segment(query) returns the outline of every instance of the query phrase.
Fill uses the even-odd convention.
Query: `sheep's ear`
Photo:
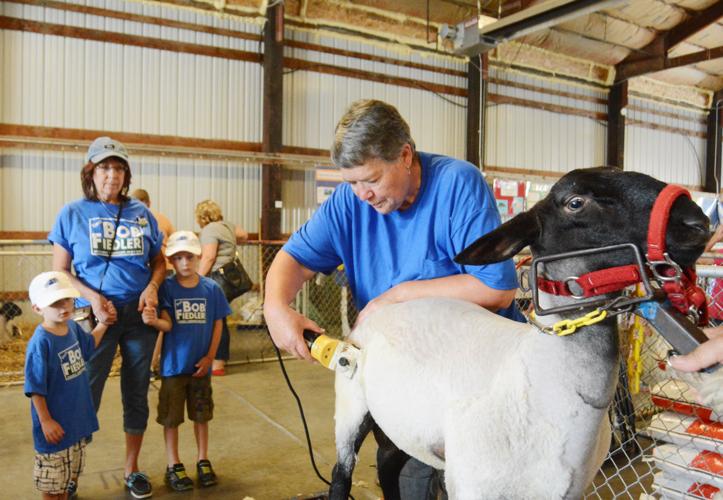
[[[481,265],[499,262],[510,258],[517,254],[526,246],[534,242],[538,237],[540,230],[538,221],[532,210],[518,215],[495,230],[481,237],[457,255],[454,260],[459,264],[468,265]]]

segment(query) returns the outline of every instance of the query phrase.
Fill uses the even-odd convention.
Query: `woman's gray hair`
[[[331,158],[336,166],[342,168],[350,168],[362,165],[371,159],[379,159],[389,162],[395,161],[399,156],[405,144],[409,144],[415,153],[415,144],[411,136],[409,126],[394,106],[378,100],[358,100],[351,104],[336,126],[334,142],[331,149]]]

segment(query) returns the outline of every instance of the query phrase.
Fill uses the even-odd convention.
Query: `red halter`
[[[699,325],[706,325],[708,317],[706,296],[702,289],[696,285],[696,276],[694,268],[682,270],[678,264],[672,261],[665,250],[665,237],[671,208],[676,199],[681,196],[691,197],[688,191],[681,187],[669,184],[659,194],[652,209],[648,232],[648,253],[646,257],[653,276],[661,285],[668,299],[677,310],[686,315],[692,312],[697,316]],[[571,277],[563,281],[549,280],[541,277],[537,278],[537,289],[550,294],[578,298],[585,298],[615,292],[642,281],[638,266],[630,264],[590,272],[578,277]],[[576,284],[574,291],[569,288],[571,284]]]

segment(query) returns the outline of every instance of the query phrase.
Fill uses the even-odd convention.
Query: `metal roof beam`
[[[650,43],[638,51],[632,53],[625,59],[616,65],[616,81],[622,81],[626,79],[675,67],[685,66],[705,60],[721,57],[721,55],[708,55],[716,52],[719,48],[711,49],[669,59],[667,55],[670,49],[695,34],[718,21],[723,15],[723,1],[719,1],[670,30],[662,33]]]

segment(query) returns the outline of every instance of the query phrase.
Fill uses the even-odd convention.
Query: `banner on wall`
[[[525,210],[525,206],[526,182],[510,180],[494,179],[493,184],[493,190],[498,210],[500,214],[502,222],[506,221]]]
[[[336,167],[320,166],[316,166],[316,182],[317,202],[320,206],[331,195],[336,187],[343,182],[340,171]]]
[[[545,182],[517,181],[513,180],[498,179],[494,179],[493,184],[493,191],[502,222],[506,221],[518,214],[529,209],[548,194],[553,183]]]

